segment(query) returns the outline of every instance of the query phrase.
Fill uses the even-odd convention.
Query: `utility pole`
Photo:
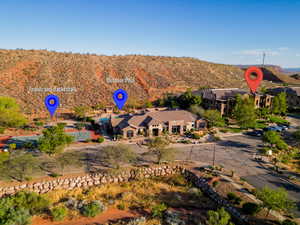
[[[263,59],[262,66],[266,65],[265,64],[265,60],[266,54],[267,53],[263,52]]]
[[[192,146],[189,154],[189,160],[191,160],[193,148],[195,146]]]
[[[216,148],[216,144],[214,144],[213,157],[213,168],[215,165],[215,158]]]

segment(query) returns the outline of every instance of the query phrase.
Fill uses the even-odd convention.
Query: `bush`
[[[90,217],[94,217],[100,213],[104,211],[104,206],[98,202],[96,201],[92,201],[94,202],[91,202],[83,206],[81,211],[83,216]]]
[[[39,214],[46,210],[49,206],[50,204],[48,200],[44,198],[40,195],[32,192],[26,192],[23,191],[19,192],[15,195],[12,198],[14,205],[21,208],[28,209],[31,214],[34,215]]]
[[[287,219],[285,220],[280,224],[285,225],[297,225],[297,223],[291,220]]]
[[[180,175],[174,175],[172,176],[167,178],[167,183],[171,185],[178,186],[186,186],[187,182],[184,176]]]
[[[231,218],[230,214],[222,207],[222,208],[217,210],[217,211],[210,210],[207,212],[208,216],[208,224],[211,225],[231,225],[232,223],[230,222]]]
[[[130,146],[126,145],[118,144],[119,145],[110,146],[106,146],[102,148],[103,149],[96,154],[98,154],[98,158],[102,160],[107,166],[110,166],[118,169],[121,163],[126,163],[133,162],[136,160],[137,156],[136,154]]]
[[[53,172],[54,173],[49,174],[49,176],[54,178],[62,176],[63,175],[61,175],[57,173]]]
[[[269,121],[273,123],[275,123],[279,125],[288,125],[290,124],[287,120],[280,118],[282,117],[274,116],[269,116]]]
[[[58,206],[60,207],[56,207],[51,210],[51,214],[53,222],[54,221],[60,221],[64,219],[67,215],[68,211],[66,207],[62,206]]]
[[[159,204],[158,204],[152,207],[151,212],[153,217],[157,217],[161,218],[162,217],[164,212],[167,210],[167,206],[163,203]]]
[[[35,121],[35,125],[39,127],[45,126],[43,125],[45,124],[41,121],[37,121],[36,123]]]
[[[235,193],[231,192],[230,191],[227,195],[227,199],[230,201],[231,201],[233,200],[237,197]]]
[[[5,128],[4,127],[0,127],[0,134],[4,134],[5,130]]]
[[[97,140],[98,143],[103,143],[105,141],[104,137],[99,137]]]
[[[246,202],[248,203],[244,203],[242,207],[243,212],[248,215],[254,215],[258,213],[261,209],[261,208],[258,204],[250,202]]]
[[[192,136],[193,139],[200,139],[202,137],[197,133],[193,133]]]
[[[47,209],[49,205],[49,202],[38,194],[29,192],[20,192],[14,195],[6,197],[0,199],[0,223],[7,225],[26,225],[30,223],[30,219],[32,215],[35,215],[40,213]]]
[[[220,183],[218,181],[214,181],[212,184],[213,187],[218,187],[216,186]]]
[[[23,208],[11,208],[6,212],[5,216],[0,218],[1,224],[10,225],[29,225],[31,222],[31,216],[28,210]]]
[[[121,204],[117,205],[117,208],[120,210],[125,210],[125,204],[123,203],[119,203]]]
[[[12,143],[8,145],[10,151],[11,150],[15,150],[17,147],[18,146],[14,143]]]
[[[238,197],[235,193],[231,192],[230,191],[227,195],[228,200],[234,204],[239,205],[241,202],[242,201],[240,197]]]

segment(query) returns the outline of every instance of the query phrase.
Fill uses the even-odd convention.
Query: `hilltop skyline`
[[[221,3],[217,1],[172,1],[172,5],[166,1],[135,1],[131,0],[123,1],[118,0],[108,1],[89,1],[89,5],[83,1],[51,1],[47,0],[42,2],[33,1],[14,1],[2,1],[0,19],[2,31],[0,48],[5,49],[45,49],[63,52],[95,53],[102,55],[123,55],[132,54],[192,57],[211,62],[227,64],[260,64],[262,60],[262,52],[266,53],[266,64],[278,65],[285,68],[300,67],[300,44],[298,40],[300,35],[299,26],[300,17],[299,13],[300,1],[255,1],[225,1]]]

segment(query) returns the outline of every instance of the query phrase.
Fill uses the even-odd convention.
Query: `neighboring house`
[[[260,94],[256,94],[252,95],[250,92],[237,88],[226,88],[222,89],[205,89],[193,92],[193,94],[202,96],[202,104],[205,109],[216,109],[220,111],[221,115],[229,115],[232,111],[234,107],[236,101],[236,97],[238,94],[244,96],[248,96],[250,95],[254,97],[254,99],[255,107],[258,108],[267,107],[267,108],[271,107],[272,102],[272,98],[273,96],[266,94],[264,95]]]
[[[268,93],[273,95],[277,95],[282,92],[285,92],[287,97],[287,103],[290,108],[300,107],[300,87],[275,87],[277,88],[272,88],[268,89]]]
[[[115,135],[119,134],[123,136],[123,138],[132,138],[141,135],[152,137],[153,136],[159,136],[164,133],[173,134],[184,134],[184,132],[193,129],[197,130],[206,128],[206,121],[187,111],[183,110],[167,110],[163,111],[146,112],[142,114],[128,115],[120,116],[117,118],[111,118],[111,124],[113,131]]]

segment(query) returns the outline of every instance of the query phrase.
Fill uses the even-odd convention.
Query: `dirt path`
[[[93,225],[106,223],[106,222],[120,219],[125,218],[133,217],[137,217],[142,216],[139,214],[134,212],[130,212],[113,208],[109,208],[103,213],[98,216],[94,217],[95,218],[80,217],[76,219],[70,220],[66,220],[58,222],[54,222],[48,219],[44,219],[40,217],[34,217],[33,222],[32,220],[32,225]]]

